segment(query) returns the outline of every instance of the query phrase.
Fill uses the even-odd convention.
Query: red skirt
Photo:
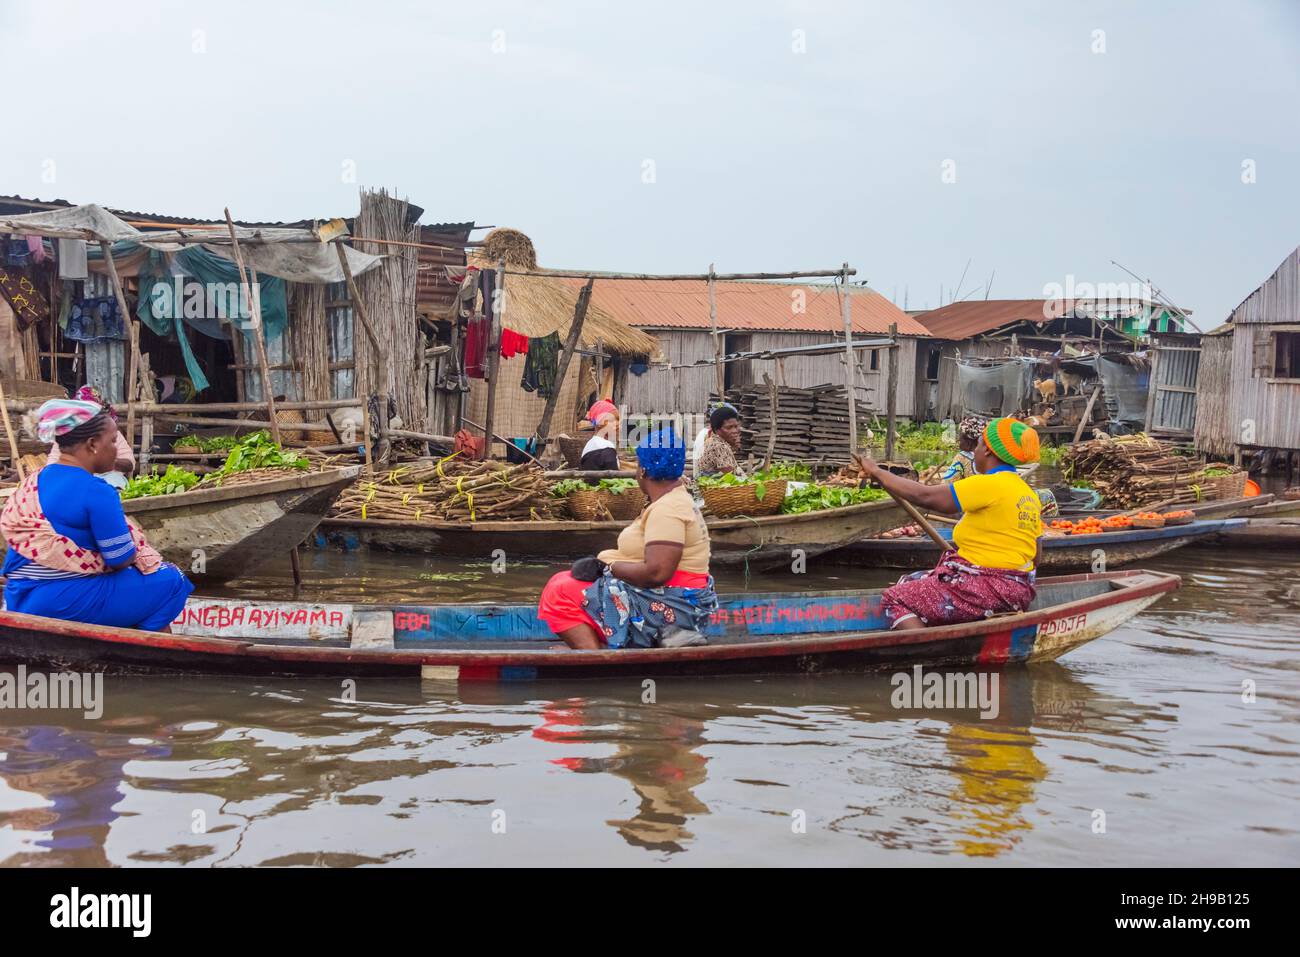
[[[556,573],[543,588],[539,599],[538,616],[556,634],[582,624],[590,625],[599,634],[603,633],[602,626],[587,612],[585,593],[592,583],[575,579],[569,570]],[[700,588],[708,584],[708,576],[678,570],[665,585],[669,587]]]

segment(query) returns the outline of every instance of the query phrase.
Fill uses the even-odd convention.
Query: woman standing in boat
[[[183,607],[194,587],[175,565],[167,564],[126,518],[117,491],[95,476],[112,469],[117,459],[117,425],[98,403],[53,399],[39,408],[37,433],[42,442],[56,441],[61,458],[28,477],[9,499],[0,515],[0,529],[9,546],[1,572],[5,577],[5,604],[10,611],[92,624],[166,631]]]
[[[857,457],[862,472],[900,499],[935,513],[962,516],[952,532],[955,551],[946,551],[933,570],[905,576],[882,594],[882,609],[892,628],[909,629],[973,621],[1001,613],[1025,611],[1035,596],[1034,574],[1041,553],[1040,538],[1042,531],[1039,497],[1018,474],[1015,468],[1038,460],[1039,442],[1035,430],[1011,418],[997,418],[987,424],[974,453],[975,474],[949,484],[928,486],[893,474],[879,467],[869,456]]]
[[[680,438],[669,429],[653,433],[637,445],[638,484],[650,502],[638,518],[618,535],[617,547],[577,561],[570,570],[553,575],[540,596],[538,615],[560,639],[574,649],[676,647],[706,643],[702,632],[718,602],[709,570],[710,548],[707,525],[681,480],[685,469],[686,449]]]

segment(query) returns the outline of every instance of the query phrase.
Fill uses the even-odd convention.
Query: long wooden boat
[[[253,567],[272,557],[281,556],[307,540],[343,489],[353,482],[361,470],[357,465],[244,484],[200,489],[170,495],[139,498],[124,502],[124,511],[141,525],[153,546],[196,581],[217,582],[247,574]]]
[[[74,670],[272,675],[405,676],[458,681],[505,681],[555,678],[688,676],[856,671],[903,666],[993,666],[1053,659],[1117,627],[1181,584],[1179,576],[1140,570],[1043,579],[1030,611],[963,624],[907,631],[886,631],[878,591],[725,595],[708,628],[708,645],[673,649],[574,651],[556,642],[531,605],[451,605],[425,606],[274,603],[224,599],[192,599],[168,634],[97,626],[0,611],[0,661]]]
[[[328,518],[321,521],[316,544],[339,546],[349,550],[362,547],[453,555],[470,560],[490,560],[498,548],[512,558],[542,557],[560,560],[576,558],[613,547],[625,521],[482,521],[471,523],[447,522],[409,522]],[[707,519],[714,565],[790,563],[797,548],[810,558],[893,527],[906,519],[900,506],[888,499],[880,501],[791,515]]]
[[[1203,543],[1218,548],[1260,548],[1274,550],[1300,550],[1300,517],[1277,517],[1273,518],[1248,518],[1242,525],[1227,529],[1223,533]]]
[[[1041,570],[1062,572],[1092,569],[1104,556],[1104,568],[1117,568],[1149,559],[1197,541],[1211,541],[1221,534],[1246,524],[1246,519],[1220,519],[1154,529],[1134,529],[1096,534],[1044,537]],[[828,556],[828,560],[857,567],[912,569],[932,568],[941,555],[938,546],[927,538],[859,540]],[[941,535],[951,539],[951,529],[941,529]]]

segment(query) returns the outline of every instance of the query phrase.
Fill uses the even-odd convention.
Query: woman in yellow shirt
[[[928,486],[888,473],[868,457],[859,457],[861,470],[893,494],[921,508],[941,514],[962,516],[952,532],[955,549],[945,552],[934,570],[906,576],[882,594],[882,609],[893,628],[907,629],[972,621],[1004,612],[1023,612],[1034,598],[1034,572],[1040,556],[1041,506],[1038,496],[1018,474],[1015,467],[1037,461],[1039,448],[1038,434],[1025,424],[1007,417],[989,421],[974,454],[976,474],[949,484]]]
[[[707,643],[702,631],[718,605],[709,569],[710,551],[707,525],[682,481],[686,458],[685,444],[670,428],[646,437],[637,447],[638,483],[649,503],[638,518],[619,534],[616,547],[576,561],[570,570],[553,575],[540,595],[538,615],[562,641],[574,649],[677,647]]]

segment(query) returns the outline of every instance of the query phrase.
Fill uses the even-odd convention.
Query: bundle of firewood
[[[1129,436],[1105,437],[1073,445],[1060,461],[1063,473],[1069,482],[1086,481],[1102,495],[1105,508],[1127,509],[1156,504],[1185,504],[1228,496],[1233,483],[1221,481],[1240,473],[1239,469],[1226,465],[1206,466],[1198,457],[1180,454],[1173,443],[1159,441],[1141,434]]]
[[[388,471],[362,476],[338,498],[329,517],[403,521],[474,521],[512,519],[546,519],[551,517],[549,485],[540,467],[533,463],[510,465],[497,462],[466,462],[444,460],[430,465],[396,467]]]

